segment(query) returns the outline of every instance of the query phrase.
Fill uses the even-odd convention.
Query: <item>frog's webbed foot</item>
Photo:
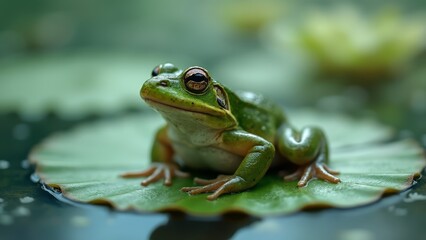
[[[237,192],[241,190],[241,184],[245,181],[241,177],[232,175],[220,175],[216,178],[210,180],[198,178],[194,178],[194,182],[204,186],[189,187],[185,187],[180,190],[188,193],[192,195],[204,193],[214,192],[206,198],[209,200],[213,200],[217,199],[221,195],[226,193]]]
[[[155,163],[146,170],[140,172],[126,173],[120,175],[121,177],[126,178],[132,178],[147,177],[143,182],[142,180],[141,185],[146,186],[163,178],[164,178],[164,185],[169,186],[172,184],[172,178],[177,177],[184,178],[189,177],[189,174],[185,172],[179,170],[178,166],[174,164],[168,163]]]
[[[314,162],[304,166],[302,166],[297,170],[293,173],[284,177],[284,180],[289,181],[299,180],[298,185],[298,187],[302,187],[306,186],[310,179],[316,178],[324,180],[336,184],[340,182],[340,179],[334,176],[339,174],[339,172],[331,169],[325,164],[320,162]]]

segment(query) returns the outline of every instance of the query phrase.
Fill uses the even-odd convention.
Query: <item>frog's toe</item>
[[[329,169],[326,165],[322,164],[318,164],[318,166],[316,166],[316,171],[315,169],[316,175],[319,179],[327,180],[326,181],[337,184],[338,183],[340,182],[340,179],[334,176],[335,175],[339,174],[339,172]]]
[[[304,170],[302,175],[299,181],[298,182],[298,187],[303,187],[307,185],[308,181],[312,179],[314,175],[314,172],[311,165]]]
[[[202,185],[207,185],[226,179],[228,179],[232,176],[228,175],[219,175],[214,179],[209,179],[197,178],[199,177],[194,178],[194,182],[197,184]]]
[[[185,187],[181,189],[183,191],[188,193],[192,195],[204,193],[212,192],[216,190],[222,186],[224,183],[225,185],[226,180],[221,180],[223,181],[220,181],[203,186],[193,187]]]
[[[210,180],[202,179],[195,179],[196,183],[203,184],[205,186],[189,187],[185,187],[180,190],[188,193],[192,195],[204,193],[214,192],[206,198],[209,200],[215,200],[220,196],[227,193],[235,192],[239,191],[239,184],[243,181],[241,177],[235,176],[231,176],[221,175],[214,179]]]
[[[241,179],[243,178],[237,177],[231,179],[226,182],[212,194],[208,196],[207,195],[207,199],[211,201],[216,199],[223,194],[228,193],[237,192],[241,189],[238,188],[239,183],[243,180]]]
[[[166,177],[170,175],[170,173],[169,169],[161,168],[156,168],[154,172],[143,181],[142,181],[141,185],[143,186],[147,186],[152,183],[155,182],[164,177],[166,181],[170,181],[171,180]],[[171,182],[170,183],[171,185]]]
[[[324,167],[325,172],[327,172],[333,175],[337,175],[341,173],[338,171],[333,170],[329,168],[326,164],[322,164],[323,169]]]
[[[284,177],[284,180],[287,181],[299,180],[297,185],[299,186],[297,187],[303,187],[307,185],[310,180],[316,178],[324,180],[336,184],[342,181],[337,177],[333,175],[336,175],[340,173],[331,169],[326,165],[322,163],[313,163],[306,166],[300,168],[295,172],[294,173]]]
[[[134,178],[145,177],[150,175],[154,172],[156,168],[153,166],[151,166],[151,167],[143,171],[137,172],[129,172],[121,174],[120,173],[120,177],[125,178]]]
[[[140,172],[126,173],[120,175],[120,177],[125,178],[129,178],[148,177],[143,181],[141,183],[142,186],[147,186],[152,183],[159,181],[160,179],[164,179],[164,186],[168,186],[172,185],[172,178],[177,177],[184,178],[189,177],[189,173],[183,172],[178,169],[177,165],[173,164],[163,163],[156,163],[152,165],[152,166],[145,170]]]

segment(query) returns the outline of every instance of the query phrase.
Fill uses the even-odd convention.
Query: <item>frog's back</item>
[[[231,111],[236,118],[241,128],[246,131],[262,137],[272,142],[275,137],[276,131],[285,120],[285,117],[282,108],[278,105],[260,95],[254,93],[241,91],[233,92],[227,89],[231,106]]]

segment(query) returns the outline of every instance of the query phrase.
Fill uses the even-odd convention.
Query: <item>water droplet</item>
[[[24,196],[26,197],[20,198],[20,202],[25,204],[30,203],[34,201],[34,198],[28,196]]]
[[[426,195],[419,194],[415,192],[416,193],[409,193],[407,197],[404,200],[404,202],[410,203],[412,202],[426,200]]]
[[[393,213],[397,216],[403,216],[407,215],[408,211],[406,210],[408,209],[398,208],[394,206],[390,206],[388,209],[389,211]]]
[[[12,213],[13,215],[18,217],[29,216],[31,213],[29,209],[25,207],[21,206],[20,206],[15,209],[14,209]]]
[[[40,181],[40,177],[35,173],[33,173],[32,175],[31,173],[30,179],[32,182],[37,183]]]
[[[5,169],[9,168],[10,165],[8,161],[4,160],[0,160],[0,169]]]
[[[25,169],[28,169],[30,166],[30,164],[28,160],[26,159],[21,162],[21,167]]]

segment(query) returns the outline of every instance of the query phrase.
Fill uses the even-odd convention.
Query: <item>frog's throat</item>
[[[216,114],[212,112],[205,112],[199,111],[192,109],[185,108],[181,106],[176,106],[162,102],[160,102],[160,101],[148,98],[143,98],[145,102],[149,104],[150,105],[158,105],[171,108],[177,109],[182,111],[191,112],[191,113],[207,115],[215,117],[223,117],[225,114],[217,112],[216,113]]]

